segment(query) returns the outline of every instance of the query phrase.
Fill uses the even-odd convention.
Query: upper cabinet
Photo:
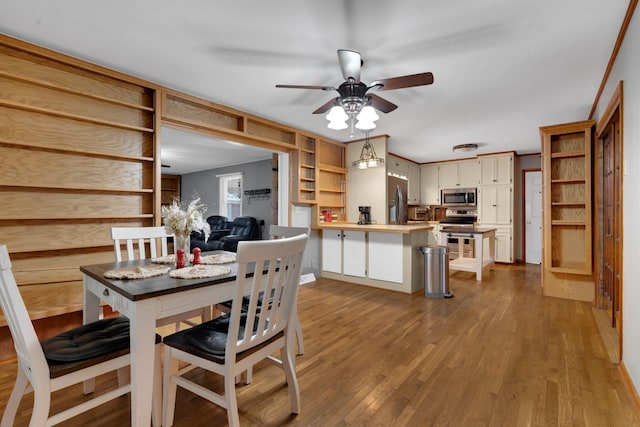
[[[560,125],[541,127],[543,167],[543,227],[544,245],[543,268],[554,273],[569,273],[581,275],[592,275],[592,206],[591,157],[593,120]]]
[[[439,179],[439,168],[438,164],[428,164],[420,166],[420,203],[426,205],[440,205]]]
[[[408,204],[420,204],[421,198],[421,173],[419,165],[408,161]]]
[[[510,185],[513,181],[513,167],[514,153],[508,153],[506,154],[500,154],[483,156],[479,156],[480,168],[480,185]]]
[[[480,179],[480,166],[478,160],[475,159],[471,160],[466,160],[455,162],[448,162],[440,164],[438,176],[439,184],[439,189],[466,188],[474,188],[478,186]]]
[[[420,174],[420,166],[414,162],[389,154],[388,153],[386,162],[387,166],[387,170],[389,173],[407,177],[408,183],[408,204],[420,204],[420,189],[421,185]]]

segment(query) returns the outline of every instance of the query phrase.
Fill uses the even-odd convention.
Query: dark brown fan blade
[[[284,88],[305,89],[312,89],[323,90],[327,91],[336,90],[336,88],[328,86],[322,86],[300,85],[286,85],[278,84],[277,83],[276,88]]]
[[[398,106],[385,99],[374,94],[367,94],[367,97],[370,98],[371,105],[376,109],[384,113],[388,113],[398,108]]]
[[[384,85],[377,90],[384,91],[405,88],[432,84],[434,80],[433,74],[430,71],[425,73],[422,73],[398,77],[386,79],[378,80],[371,83],[370,87],[379,84]]]
[[[334,98],[314,111],[313,114],[321,114],[326,112],[330,110],[331,108],[335,103],[337,98]]]
[[[343,49],[339,49],[338,54],[340,65],[344,79],[349,81],[349,78],[353,78],[356,83],[360,82],[360,75],[362,63],[361,54],[355,51],[347,50]]]

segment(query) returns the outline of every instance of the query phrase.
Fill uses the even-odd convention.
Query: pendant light
[[[369,140],[369,132],[367,131],[364,145],[363,145],[361,153],[360,158],[352,163],[353,166],[359,169],[363,169],[372,168],[384,165],[384,160],[376,155],[374,148],[371,144]]]

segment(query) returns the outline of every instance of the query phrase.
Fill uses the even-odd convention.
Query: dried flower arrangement
[[[208,237],[210,230],[209,225],[203,216],[207,209],[206,205],[200,203],[200,197],[195,197],[184,209],[179,199],[174,199],[171,205],[162,207],[162,217],[164,220],[164,225],[167,232],[175,235],[180,238],[187,239],[192,231],[202,231]]]

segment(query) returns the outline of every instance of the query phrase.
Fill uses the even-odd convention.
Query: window
[[[232,174],[219,175],[219,214],[228,217],[230,221],[239,216],[242,216],[242,179],[243,181],[242,173],[230,173]]]

